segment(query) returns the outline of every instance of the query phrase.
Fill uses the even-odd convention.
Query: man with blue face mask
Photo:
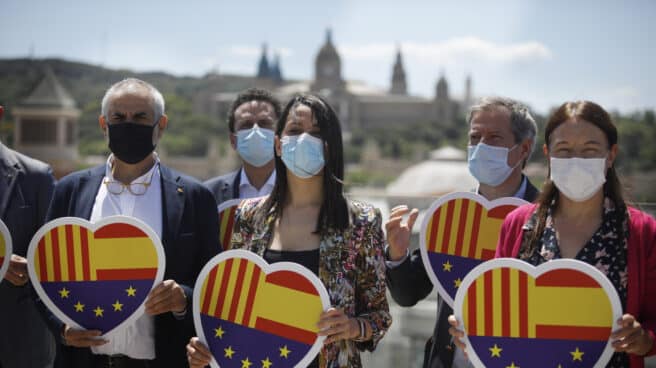
[[[242,167],[235,171],[209,180],[204,183],[213,193],[218,204],[234,198],[249,198],[267,195],[272,191],[275,181],[274,144],[275,129],[281,110],[279,101],[267,91],[259,88],[251,88],[240,93],[232,104],[228,117],[231,145],[238,153],[242,161]]]
[[[537,126],[526,107],[511,99],[495,97],[484,99],[470,110],[469,121],[468,167],[470,172],[479,182],[477,192],[488,200],[492,200],[504,197],[518,197],[533,203],[539,193],[522,172],[534,147]],[[387,284],[392,296],[396,302],[403,306],[412,306],[432,292],[433,286],[424,268],[419,250],[409,253],[411,231],[418,214],[418,209],[411,210],[406,206],[399,206],[392,209],[389,220],[386,224],[387,241],[389,245],[386,252],[387,263]],[[447,319],[453,312],[449,306],[440,300],[438,310],[438,319],[432,336],[426,344],[423,367],[428,368],[455,367],[460,368],[472,366],[461,351],[456,349],[448,332],[450,326]],[[403,222],[403,216],[409,214],[407,222]]]

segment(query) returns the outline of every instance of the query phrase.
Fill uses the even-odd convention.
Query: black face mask
[[[135,164],[141,161],[154,151],[155,147],[153,143],[153,131],[160,121],[157,121],[153,126],[127,122],[113,124],[107,124],[109,139],[109,147],[113,154],[120,160],[129,164]]]

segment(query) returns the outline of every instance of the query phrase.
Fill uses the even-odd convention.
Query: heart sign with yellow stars
[[[470,192],[454,192],[441,197],[433,203],[427,211],[421,226],[420,241],[420,249],[422,260],[428,275],[432,282],[436,287],[440,296],[451,306],[461,282],[470,270],[485,261],[493,258],[502,224],[507,214],[517,207],[529,203],[521,199],[510,197],[489,201],[480,195]]]
[[[500,258],[483,263],[472,270],[464,279],[455,298],[454,313],[467,335],[464,340],[469,358],[476,367],[529,367],[533,368],[574,367],[605,367],[613,353],[610,338],[613,327],[622,314],[620,299],[613,285],[603,273],[587,263],[571,259],[560,259],[547,262],[535,267],[523,261],[509,258]]]
[[[4,223],[0,219],[0,282],[3,282],[4,277],[8,269],[11,258],[12,252],[12,240],[11,235],[8,229]]]
[[[76,217],[63,217],[47,223],[37,231],[28,248],[28,271],[36,292],[53,314],[68,325],[89,330],[100,330],[105,338],[144,314],[144,302],[151,289],[162,281],[165,268],[165,255],[159,237],[148,225],[132,217],[120,216],[111,216],[94,223]]]
[[[329,295],[321,282],[310,270],[296,263],[280,262],[270,265],[255,253],[243,250],[230,250],[217,255],[202,270],[195,284],[193,302],[194,325],[199,339],[209,347],[213,357],[211,364],[213,368],[246,368],[307,367],[319,352],[325,338],[317,335],[318,329],[316,325],[322,312],[330,307]]]

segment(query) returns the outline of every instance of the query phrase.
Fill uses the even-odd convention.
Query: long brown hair
[[[570,119],[583,120],[594,125],[603,131],[608,141],[608,149],[618,143],[618,132],[609,114],[599,105],[590,101],[577,101],[563,103],[551,116],[546,125],[544,137],[545,145],[549,148],[552,131]],[[532,255],[537,246],[545,226],[548,209],[554,201],[558,207],[559,191],[550,178],[550,168],[540,195],[537,200],[538,205],[535,228],[529,238],[529,242],[522,247],[521,258]],[[626,205],[622,192],[622,187],[613,164],[606,172],[606,181],[603,186],[604,196],[609,198],[615,206],[616,223],[620,228],[616,230],[620,237],[620,241],[624,241],[624,231],[622,227],[626,216]]]

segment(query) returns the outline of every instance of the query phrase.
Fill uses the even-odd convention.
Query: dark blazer
[[[428,276],[423,264],[420,252],[417,248],[405,261],[395,268],[387,268],[386,273],[387,285],[394,300],[401,306],[412,306],[427,296],[433,290],[433,285]],[[425,347],[423,368],[435,368],[452,367],[454,352],[451,337],[448,332],[449,327],[448,318],[454,311],[438,296],[438,316],[432,337],[427,342]],[[534,202],[540,192],[528,181],[523,199],[530,202]]]
[[[43,224],[54,186],[54,179],[50,167],[44,163],[28,157],[12,150],[0,143],[0,216],[11,233],[14,254],[25,257],[32,236]],[[55,356],[55,342],[46,325],[35,307],[30,284],[18,287],[5,280],[0,280],[0,325],[3,331],[15,331],[0,334],[0,366],[4,368],[27,367],[51,367]]]
[[[228,200],[238,198],[240,194],[239,191],[242,167],[240,169],[221,176],[210,179],[203,183],[212,193],[218,205]]]
[[[184,318],[179,320],[170,313],[165,313],[155,317],[155,345],[156,357],[152,367],[182,367],[187,366],[185,347],[191,337],[195,336],[191,304],[193,293],[192,288],[200,271],[205,264],[222,249],[218,237],[218,216],[216,203],[210,192],[194,179],[160,164],[163,218],[162,241],[167,261],[164,279],[173,279],[184,289],[187,300],[187,312]],[[89,219],[95,199],[105,173],[105,165],[77,172],[65,177],[57,184],[50,209],[47,216],[48,220],[66,216],[72,216]],[[62,347],[61,354],[58,358],[58,367],[91,367],[92,352],[87,348]],[[51,329],[56,332],[59,339],[64,324],[48,312]]]

